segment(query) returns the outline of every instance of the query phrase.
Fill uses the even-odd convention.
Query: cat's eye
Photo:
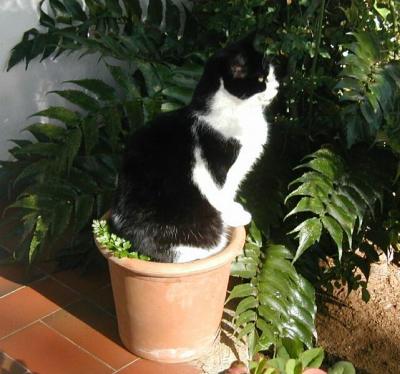
[[[261,76],[259,77],[258,78],[259,83],[260,82],[264,82],[265,81],[265,77]]]

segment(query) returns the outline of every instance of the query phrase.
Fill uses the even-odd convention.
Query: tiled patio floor
[[[136,357],[125,349],[119,340],[112,296],[107,270],[91,269],[83,274],[80,270],[67,270],[54,273],[45,268],[35,267],[27,278],[22,265],[0,265],[0,374],[34,373],[39,374],[106,374],[110,373],[133,374],[199,374],[200,370],[188,364],[176,365],[159,364]],[[0,248],[0,258],[6,256],[7,252]]]

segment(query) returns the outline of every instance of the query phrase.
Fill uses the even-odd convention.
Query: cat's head
[[[192,101],[192,106],[197,107],[197,110],[207,110],[209,101],[213,96],[221,87],[221,81],[224,89],[234,96],[241,99],[246,99],[256,94],[266,90],[266,82],[270,67],[261,53],[255,49],[255,34],[253,33],[243,39],[231,44],[217,52],[207,61],[202,77],[199,82],[194,93]]]
[[[266,88],[266,80],[269,70],[269,65],[266,61],[262,53],[255,49],[255,34],[251,34],[245,38],[229,45],[227,47],[216,53],[215,57],[218,62],[218,66],[219,74],[223,82],[225,89],[231,94],[239,98],[244,99],[248,98],[259,92],[263,92]]]

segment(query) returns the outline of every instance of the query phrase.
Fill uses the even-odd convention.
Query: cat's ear
[[[234,79],[242,79],[246,77],[247,75],[247,70],[246,63],[245,59],[242,54],[239,53],[232,59],[230,63],[230,67],[231,73]]]

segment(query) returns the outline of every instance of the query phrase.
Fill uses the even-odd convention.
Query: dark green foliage
[[[232,275],[245,279],[246,281],[234,287],[230,293],[227,302],[233,299],[241,298],[236,308],[234,322],[237,327],[239,339],[246,335],[249,346],[250,356],[259,351],[268,350],[271,345],[279,345],[282,338],[301,341],[309,347],[312,347],[315,331],[314,322],[316,310],[314,289],[310,283],[298,273],[291,262],[293,255],[285,246],[273,244],[263,245],[262,235],[253,222],[244,250],[244,254],[238,257],[232,266]]]
[[[40,1],[40,29],[29,29],[11,52],[8,69],[23,61],[27,67],[37,57],[44,59],[72,53],[82,56],[95,53],[107,66],[114,81],[113,87],[93,78],[69,82],[71,88],[53,92],[72,105],[49,108],[33,115],[39,119],[25,129],[34,136],[35,141],[15,140],[10,153],[16,160],[0,163],[0,192],[10,200],[9,216],[1,224],[16,222],[14,233],[20,240],[14,258],[30,262],[48,257],[85,255],[91,247],[91,219],[101,217],[109,208],[125,138],[160,112],[175,109],[189,102],[206,58],[217,49],[255,29],[259,31],[258,46],[277,68],[280,90],[267,115],[271,124],[269,142],[263,157],[243,187],[241,199],[251,212],[260,230],[252,223],[244,253],[233,265],[232,273],[243,281],[233,289],[230,298],[238,302],[235,319],[239,337],[248,337],[251,353],[274,346],[275,352],[287,350],[284,370],[299,371],[299,354],[310,355],[302,348],[313,344],[315,308],[314,290],[331,293],[334,287],[347,287],[348,292],[361,287],[364,301],[368,299],[367,283],[371,264],[384,252],[390,260],[395,260],[400,250],[400,60],[399,3],[392,0],[339,0],[266,1],[250,0],[241,2],[210,0],[194,2],[183,0],[149,1],[85,0],[85,9],[78,0],[48,0],[48,8]]]
[[[320,240],[323,230],[331,236],[338,249],[338,257],[341,261],[343,249],[343,238],[346,237],[346,246],[352,249],[352,239],[354,231],[360,232],[366,214],[374,215],[374,204],[382,196],[369,181],[360,177],[352,170],[346,170],[344,161],[333,152],[327,149],[321,149],[306,158],[307,162],[300,165],[295,169],[309,169],[289,185],[297,187],[286,197],[286,201],[296,196],[303,196],[292,210],[287,214],[286,218],[292,215],[307,212],[317,216],[303,221],[289,233],[297,233],[299,244],[294,260],[298,259],[304,251]]]

